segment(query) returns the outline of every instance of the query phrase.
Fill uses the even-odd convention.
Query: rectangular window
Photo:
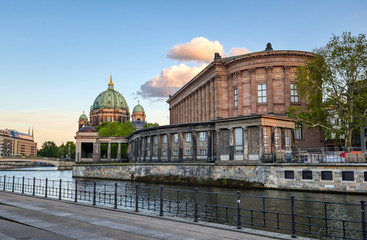
[[[354,181],[354,172],[352,171],[342,171],[342,180],[345,181]]]
[[[150,141],[150,137],[147,137],[147,142],[149,145]]]
[[[192,155],[192,153],[191,149],[186,149],[185,151],[185,155]]]
[[[294,179],[294,171],[292,170],[285,170],[284,173],[284,178],[287,179]]]
[[[174,139],[174,143],[175,141],[177,144],[178,140],[178,134],[177,133],[173,135]]]
[[[238,105],[238,90],[236,87],[234,90],[234,107],[237,107]]]
[[[163,150],[165,151],[162,152],[163,156],[167,156],[167,151]]]
[[[147,152],[147,156],[150,156],[150,149],[148,149]]]
[[[303,139],[302,129],[302,125],[300,123],[296,123],[295,126],[294,134],[294,138],[297,140]]]
[[[333,178],[332,171],[321,171],[321,180],[333,180]]]
[[[167,142],[167,135],[163,135],[162,140],[162,141],[165,145]]]
[[[290,150],[290,135],[289,130],[285,129],[284,134],[285,132],[285,148],[286,150]]]
[[[280,149],[279,138],[279,130],[280,129],[276,128],[274,130],[274,138],[275,150],[279,150]]]
[[[267,102],[266,91],[266,84],[258,84],[258,103],[265,103]]]
[[[200,155],[206,155],[206,149],[200,149]]]
[[[307,170],[303,170],[302,173],[302,179],[307,180],[312,180],[312,178],[313,180],[312,171]]]
[[[158,144],[158,136],[154,136],[154,144]]]
[[[185,137],[186,142],[191,142],[191,133],[187,133],[186,132]]]
[[[269,153],[269,141],[268,128],[266,127],[263,128],[264,144],[264,151],[265,153]]]
[[[364,172],[364,181],[367,181],[367,172]]]
[[[243,132],[242,128],[235,128],[234,132],[235,134],[235,153],[238,154],[243,154]]]
[[[199,141],[204,142],[202,141],[206,141],[206,132],[200,132],[199,137]]]
[[[299,101],[298,85],[294,83],[291,83],[291,102],[296,103],[300,102]]]
[[[176,156],[178,155],[178,150],[173,150],[173,155]]]

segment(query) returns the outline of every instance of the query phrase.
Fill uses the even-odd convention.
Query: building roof
[[[88,118],[85,114],[84,111],[82,115],[80,115],[79,120],[84,119],[88,120]]]
[[[138,100],[138,105],[135,106],[133,110],[133,112],[145,112],[143,107],[141,106],[139,101]]]
[[[80,128],[78,132],[97,132],[97,131],[94,127],[88,126],[84,126],[86,127],[82,127],[81,130]]]
[[[92,110],[108,108],[117,109],[128,109],[128,107],[127,103],[125,99],[118,91],[114,90],[114,85],[112,81],[112,75],[111,73],[110,81],[108,85],[108,89],[99,94],[96,98],[92,106],[91,107]]]

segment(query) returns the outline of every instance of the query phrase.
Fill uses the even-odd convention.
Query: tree
[[[160,125],[157,123],[147,123],[142,127],[145,128],[153,127],[157,127]]]
[[[136,130],[136,129],[130,121],[124,121],[123,123],[117,122],[109,122],[101,124],[101,125],[99,126],[104,125],[98,129],[99,133],[99,136],[127,136],[129,135]]]
[[[303,123],[310,127],[318,127],[324,130],[326,138],[345,139],[345,147],[351,147],[352,143],[352,135],[354,131],[366,126],[367,120],[367,42],[365,33],[357,36],[352,36],[350,32],[345,32],[340,36],[333,36],[325,46],[314,50],[315,57],[303,66],[298,67],[298,71],[296,75],[296,80],[301,99],[307,100],[307,108],[293,107],[290,111],[290,116],[299,120]]]
[[[38,156],[47,157],[60,157],[59,154],[58,148],[56,144],[52,141],[47,141],[43,143],[41,148],[38,152],[37,154]]]

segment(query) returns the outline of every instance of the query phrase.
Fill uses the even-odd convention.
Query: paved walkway
[[[247,230],[256,234],[247,233],[245,229],[238,232],[235,228],[217,224],[205,223],[196,223],[165,217],[160,217],[141,213],[137,214],[119,210],[115,210],[70,203],[62,201],[38,198],[22,195],[4,192],[0,192],[0,239],[4,240],[23,239],[51,239],[55,240],[74,239],[83,239],[87,240],[98,239],[164,239],[171,239],[175,240],[184,239],[242,239],[246,240],[269,239],[291,239],[290,236],[252,230]],[[262,236],[258,234],[266,234]]]

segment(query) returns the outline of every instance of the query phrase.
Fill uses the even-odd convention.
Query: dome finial
[[[140,100],[138,100],[138,105],[140,105]]]
[[[112,80],[112,71],[110,74],[110,81],[108,85],[108,89],[112,89],[113,91],[114,87],[114,84]]]

